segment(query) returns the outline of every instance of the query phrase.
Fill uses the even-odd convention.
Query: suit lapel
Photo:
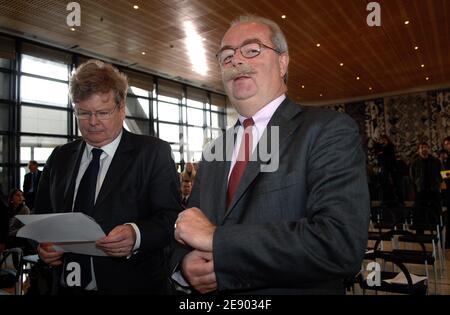
[[[78,174],[80,164],[85,147],[85,141],[80,141],[78,145],[74,146],[74,148],[68,152],[67,161],[67,169],[71,171],[67,179],[66,186],[64,190],[64,212],[70,212],[72,211],[75,186],[76,178]]]
[[[122,136],[121,140],[112,160],[102,185],[96,201],[94,209],[94,214],[100,209],[101,205],[110,194],[115,189],[120,186],[120,182],[124,174],[129,171],[129,166],[134,161],[132,153],[134,149],[133,145],[130,141],[128,132],[124,130]]]
[[[260,139],[267,139],[271,145],[270,156],[280,153],[284,143],[294,131],[298,127],[296,122],[291,119],[301,111],[301,107],[292,102],[290,99],[286,98],[275,112],[268,124],[266,129]],[[233,199],[229,207],[226,211],[221,223],[223,224],[226,219],[234,209],[249,187],[261,172],[261,168],[264,168],[265,164],[269,164],[272,158],[270,158],[266,161],[262,161],[259,156],[260,143],[259,142],[253,154],[253,158],[248,164],[245,170]],[[279,127],[279,145],[271,144],[271,127]],[[256,161],[252,161],[255,157],[256,153]],[[224,194],[226,197],[226,189]]]
[[[223,138],[223,142],[218,144],[223,146],[223,154],[222,161],[216,162],[212,164],[215,165],[214,178],[221,180],[220,184],[216,186],[213,196],[217,196],[218,198],[217,203],[215,203],[218,207],[216,212],[216,222],[220,222],[221,218],[225,215],[226,211],[226,199],[228,183],[228,177],[230,169],[233,150],[226,150],[226,148],[233,148],[235,141],[235,135],[234,128],[229,128],[225,133]]]

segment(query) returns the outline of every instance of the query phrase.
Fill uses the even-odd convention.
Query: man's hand
[[[181,269],[182,273],[185,278],[190,284],[193,287],[198,291],[203,294],[216,290],[217,288],[216,276],[214,270],[214,266],[213,257],[211,252],[203,252],[196,250],[194,250],[187,254],[184,258],[181,264]]]
[[[184,211],[179,214],[175,224],[175,239],[182,244],[187,245],[204,252],[212,252],[213,242],[213,236],[216,226],[212,224],[199,208],[191,208]]]
[[[132,252],[136,241],[136,236],[134,228],[130,225],[119,225],[112,230],[107,236],[101,239],[96,242],[96,246],[101,249],[110,256],[119,257],[125,257],[130,256]]]
[[[65,252],[59,252],[55,250],[52,243],[40,243],[38,246],[37,251],[40,258],[43,261],[47,264],[51,266],[57,266],[62,264],[62,262],[61,258],[64,253]]]

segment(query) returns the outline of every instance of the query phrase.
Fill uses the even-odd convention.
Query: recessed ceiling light
[[[319,47],[322,45],[319,43],[317,43],[316,46]]]
[[[301,88],[304,89],[305,87],[305,85],[302,85]]]
[[[372,90],[372,87],[369,87],[369,90]]]
[[[73,27],[71,27],[70,30],[74,32],[76,29]]]
[[[321,93],[320,96],[321,97],[324,95]]]
[[[410,23],[409,20],[407,20],[403,23],[406,25],[408,25]]]
[[[415,45],[414,50],[418,50],[419,48],[420,47],[416,46]]]
[[[421,64],[421,67],[424,68],[426,66],[423,64]]]
[[[426,77],[427,82],[430,78],[428,77]]]
[[[286,19],[286,15],[282,15],[281,17],[282,19]]]
[[[344,63],[341,62],[340,65],[341,67],[344,66]]]
[[[142,55],[146,55],[146,52],[144,51],[141,52]]]
[[[356,76],[356,80],[360,80],[360,79],[359,75],[357,78]]]
[[[133,7],[136,11],[137,9],[138,11],[139,7],[138,5],[134,5]]]

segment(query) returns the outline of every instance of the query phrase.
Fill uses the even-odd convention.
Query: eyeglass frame
[[[269,46],[261,42],[260,40],[256,39],[248,39],[250,40],[245,40],[242,44],[236,47],[229,46],[225,46],[220,49],[216,54],[216,58],[221,66],[225,65],[230,63],[235,56],[238,49],[243,57],[247,59],[252,59],[260,55],[262,50],[261,47],[267,48],[275,52],[280,55],[283,53],[277,49]],[[260,46],[258,54],[254,56],[250,57],[245,57],[242,51],[242,47],[243,47],[250,44],[257,44]],[[234,52],[231,58],[230,62],[226,63],[220,62],[219,54],[226,50],[233,50]]]
[[[106,110],[101,110],[93,112],[89,111],[85,111],[89,116],[85,118],[82,118],[78,116],[78,109],[74,108],[74,109],[73,113],[76,118],[80,120],[89,120],[93,115],[97,118],[96,119],[103,121],[104,120],[109,120],[112,116],[116,110],[116,109],[121,107],[121,104],[117,102],[113,109],[109,111],[107,115],[108,115],[107,118],[99,118],[98,115],[99,112],[106,112]]]

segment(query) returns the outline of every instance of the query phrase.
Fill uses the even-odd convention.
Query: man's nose
[[[91,113],[89,117],[89,124],[93,126],[97,124],[98,124],[99,121],[95,113]]]
[[[247,58],[243,57],[239,49],[237,49],[232,59],[232,64],[233,66],[237,66],[243,64],[245,59]]]

